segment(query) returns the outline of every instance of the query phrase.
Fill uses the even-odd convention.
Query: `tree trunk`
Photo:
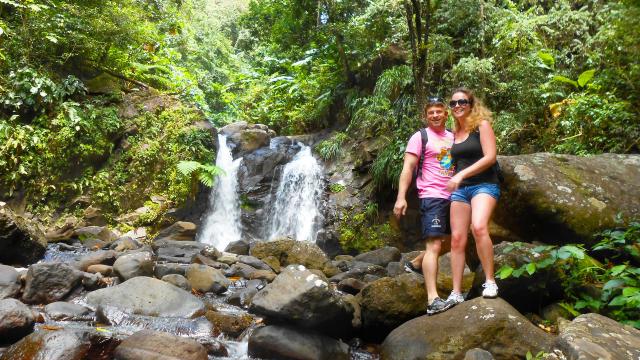
[[[428,46],[431,24],[431,8],[430,1],[412,0],[405,0],[404,2],[411,45],[412,55],[412,70],[414,78],[414,88],[418,119],[423,120],[422,112],[426,103],[426,98],[428,91],[425,80],[426,74],[428,54]]]

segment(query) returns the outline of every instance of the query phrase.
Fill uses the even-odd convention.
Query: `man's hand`
[[[394,207],[393,212],[395,216],[399,219],[402,216],[406,214],[407,204],[406,200],[404,198],[402,199],[398,199],[395,204]]]

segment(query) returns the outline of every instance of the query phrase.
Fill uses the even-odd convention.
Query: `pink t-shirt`
[[[423,164],[422,176],[417,179],[418,198],[441,198],[448,199],[451,195],[446,189],[446,185],[448,181],[455,173],[451,155],[451,149],[454,139],[453,133],[446,130],[440,133],[436,132],[429,128],[427,128],[428,139]],[[407,146],[406,151],[419,157],[422,145],[421,135],[418,130],[410,139]]]

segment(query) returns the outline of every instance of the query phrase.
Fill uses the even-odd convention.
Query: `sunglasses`
[[[457,100],[452,100],[449,102],[449,106],[452,108],[453,108],[458,105],[461,106],[465,106],[471,104],[471,102],[467,99],[461,99]]]
[[[445,103],[443,99],[439,97],[429,97],[427,100],[427,104],[430,105],[436,104],[440,104],[444,105]]]

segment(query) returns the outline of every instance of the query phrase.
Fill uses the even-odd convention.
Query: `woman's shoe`
[[[496,283],[491,281],[487,281],[481,286],[484,288],[482,292],[482,296],[485,298],[496,298],[498,293],[498,288]]]

